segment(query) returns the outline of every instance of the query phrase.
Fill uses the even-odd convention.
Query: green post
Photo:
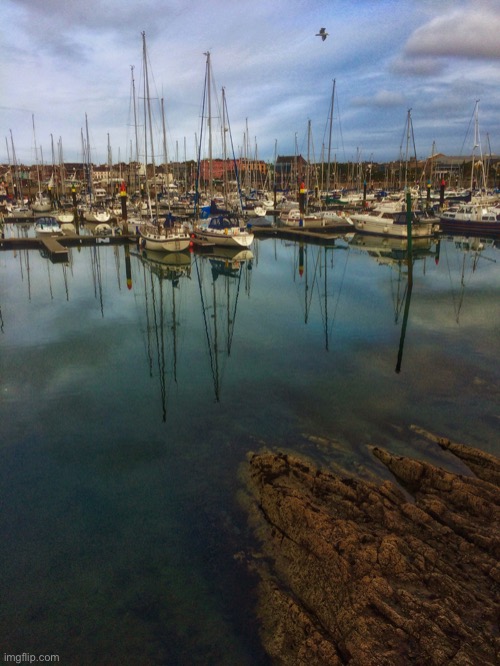
[[[74,215],[74,222],[75,230],[76,234],[79,234],[79,225],[78,210],[76,194],[76,187],[73,183],[71,190],[72,199]]]
[[[404,344],[408,320],[411,296],[413,284],[413,268],[412,245],[412,223],[411,200],[411,193],[408,189],[406,196],[406,203],[407,209],[406,213],[408,237],[407,257],[408,277],[408,282],[402,327],[401,332],[396,369],[396,373],[400,373],[401,368]]]

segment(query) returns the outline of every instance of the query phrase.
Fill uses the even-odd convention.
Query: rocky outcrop
[[[240,554],[259,576],[259,608],[263,645],[275,664],[347,664],[363,666],[406,665],[491,665],[500,663],[499,612],[500,554],[498,460],[479,451],[447,442],[446,447],[472,466],[476,476],[455,475],[425,462],[396,456],[380,448],[372,448],[373,454],[391,470],[401,487],[389,481],[377,483],[323,471],[304,459],[290,455],[266,451],[249,455],[245,469],[246,501],[251,525],[260,545],[257,552]]]

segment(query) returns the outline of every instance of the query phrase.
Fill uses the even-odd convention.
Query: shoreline
[[[414,427],[420,436],[451,452],[471,469],[471,476],[453,473],[428,463],[396,455],[378,447],[370,447],[373,455],[393,474],[395,480],[375,482],[320,469],[302,457],[267,450],[249,454],[242,472],[246,488],[240,499],[260,548],[238,556],[258,577],[259,596],[258,609],[263,646],[275,664],[407,664],[498,664],[500,645],[498,634],[498,602],[500,538],[500,461],[496,457]]]

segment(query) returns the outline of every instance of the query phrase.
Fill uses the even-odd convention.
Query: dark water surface
[[[416,247],[411,298],[407,306],[407,274],[398,243],[382,245],[378,239],[355,238],[350,244],[341,238],[327,247],[268,238],[254,240],[252,260],[232,262],[230,256],[141,257],[135,248],[130,250],[131,290],[127,284],[127,258],[124,246],[71,249],[69,265],[52,264],[37,251],[0,252],[1,583],[0,631],[3,653],[59,654],[61,664],[264,664],[254,614],[254,581],[234,555],[248,546],[245,520],[236,498],[241,485],[237,472],[248,451],[267,445],[297,451],[324,465],[390,477],[368,451],[368,443],[457,468],[451,457],[424,443],[408,428],[412,424],[497,454],[499,450],[500,400],[500,253],[493,243],[450,238]]]

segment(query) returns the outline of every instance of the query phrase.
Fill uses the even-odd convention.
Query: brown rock
[[[389,481],[379,484],[322,471],[304,459],[281,453],[262,452],[250,455],[246,467],[247,505],[252,526],[261,543],[261,552],[251,562],[261,579],[259,612],[264,646],[276,664],[349,664],[356,666],[414,664],[436,665],[500,664],[498,582],[500,489],[498,485],[473,477],[461,477],[421,461],[395,456],[382,449],[374,447],[373,454],[387,466],[414,500]],[[477,450],[473,456],[480,469],[488,470],[488,463],[479,463]]]

